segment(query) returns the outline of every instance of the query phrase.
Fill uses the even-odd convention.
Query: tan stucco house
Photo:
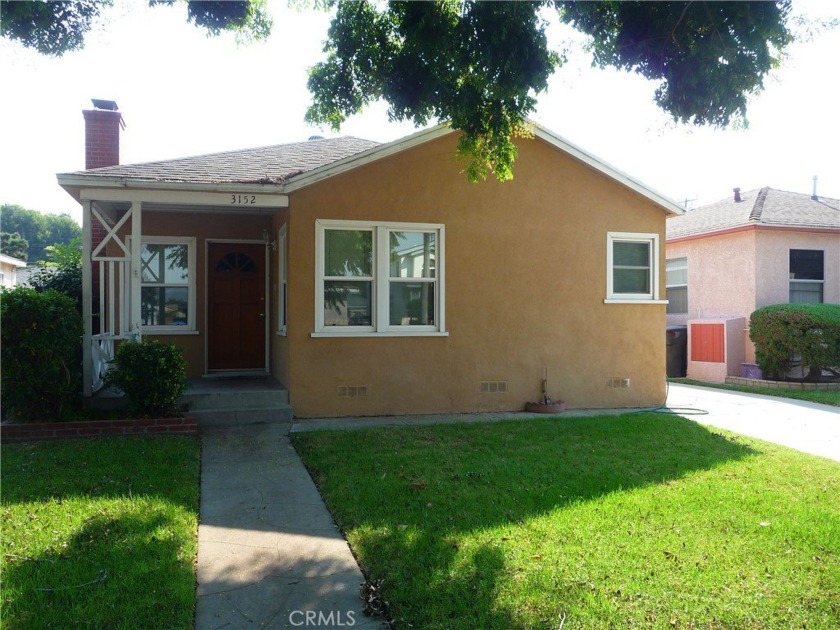
[[[755,351],[748,334],[749,317],[754,310],[766,305],[800,302],[840,303],[840,202],[836,199],[765,188],[744,192],[736,188],[732,197],[667,219],[666,251],[667,317],[668,325],[688,325],[688,351],[687,372],[689,377],[722,382],[727,376],[754,375]]]
[[[288,389],[295,416],[303,417],[518,410],[539,396],[547,369],[550,397],[565,400],[569,407],[605,408],[656,405],[664,400],[665,218],[682,212],[675,203],[538,125],[533,138],[520,140],[514,181],[469,184],[455,153],[457,133],[442,125],[385,145],[346,136],[142,164],[119,165],[117,143],[122,119],[114,104],[104,106],[87,112],[88,170],[58,175],[59,183],[83,205],[85,276],[86,341],[85,346],[86,395],[98,388],[104,366],[119,339],[151,336],[178,343],[188,360],[190,377],[253,374],[270,375]],[[90,155],[103,150],[110,167]]]

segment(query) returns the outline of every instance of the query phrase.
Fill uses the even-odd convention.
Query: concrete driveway
[[[670,384],[666,406],[670,408],[691,408],[708,412],[707,415],[685,415],[699,423],[729,430],[744,435],[786,446],[808,453],[840,461],[840,408],[826,405],[771,396],[725,391],[719,389],[678,384]]]

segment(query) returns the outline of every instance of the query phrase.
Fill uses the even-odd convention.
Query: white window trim
[[[310,337],[341,337],[354,336],[358,337],[411,336],[448,336],[445,325],[445,226],[441,224],[366,221],[330,220],[318,219],[315,223],[316,232],[315,239],[315,328]],[[372,317],[372,326],[324,326],[324,264],[325,231],[329,229],[339,229],[369,231],[373,234],[372,252],[373,262],[373,274],[371,278],[359,278],[358,281],[371,281]],[[433,326],[401,325],[390,325],[388,316],[390,281],[389,256],[388,235],[390,231],[432,232],[436,234],[435,296],[437,324]],[[343,278],[343,280],[357,280],[354,278]]]
[[[607,232],[607,277],[606,298],[603,303],[610,304],[667,304],[668,300],[660,299],[659,290],[659,269],[660,263],[659,234],[653,233]],[[641,242],[649,244],[651,253],[650,264],[650,283],[651,289],[650,293],[614,293],[613,288],[613,245],[617,242]]]
[[[196,321],[196,237],[158,236],[141,236],[141,244],[186,244],[188,248],[188,274],[189,280],[188,285],[188,305],[189,313],[187,326],[141,326],[141,333],[153,335],[197,335]],[[129,292],[133,290],[131,283],[133,278],[129,277]],[[126,241],[130,251],[130,245],[131,237],[129,236]],[[142,288],[142,273],[139,279]]]
[[[277,334],[281,336],[287,336],[288,300],[288,260],[287,237],[287,224],[284,224],[278,231],[277,245],[278,257],[278,295]],[[284,292],[284,285],[286,289]]]

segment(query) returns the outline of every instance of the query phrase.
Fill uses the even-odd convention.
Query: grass
[[[668,379],[673,383],[707,387],[719,389],[788,398],[836,406],[840,407],[840,390],[792,390],[713,383],[684,378]]]
[[[2,446],[2,622],[3,628],[192,629],[194,620],[199,480],[199,443],[194,437],[154,436],[51,441]]]
[[[840,616],[840,464],[765,443],[710,430],[683,418],[656,414],[636,414],[617,417],[544,419],[530,422],[301,433],[293,434],[294,442],[370,581],[379,581],[396,628],[448,629],[603,628],[838,628]]]

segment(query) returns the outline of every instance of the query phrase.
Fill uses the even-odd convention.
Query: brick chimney
[[[125,124],[120,113],[116,102],[106,100],[92,99],[94,109],[82,111],[85,121],[85,168],[90,169],[118,165],[120,161],[119,151],[120,129],[125,129]]]

